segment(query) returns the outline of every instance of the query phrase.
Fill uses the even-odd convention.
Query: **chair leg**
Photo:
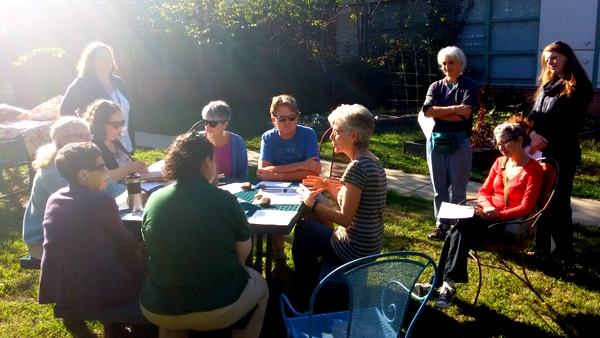
[[[482,283],[482,274],[481,263],[478,257],[478,255],[476,251],[473,251],[473,253],[470,252],[469,254],[474,258],[477,263],[479,275],[478,287],[477,291],[473,304],[473,306],[475,306],[477,302],[481,287]]]

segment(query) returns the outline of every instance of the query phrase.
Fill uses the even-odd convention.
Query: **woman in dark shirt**
[[[580,64],[571,47],[566,42],[558,41],[546,46],[541,57],[541,73],[539,78],[540,86],[537,91],[533,108],[527,118],[534,123],[530,133],[531,141],[530,154],[540,150],[544,157],[552,158],[558,162],[560,171],[560,178],[549,209],[549,213],[545,213],[538,226],[536,246],[538,250],[549,252],[552,238],[556,244],[556,255],[563,260],[563,268],[566,277],[575,277],[573,261],[574,255],[572,213],[570,199],[576,167],[582,158],[579,143],[579,131],[583,124],[588,108],[593,96],[593,87],[585,71]]]

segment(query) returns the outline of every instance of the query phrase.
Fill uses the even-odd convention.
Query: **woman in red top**
[[[454,282],[464,283],[468,281],[467,264],[468,252],[475,241],[485,238],[491,241],[501,239],[504,229],[487,230],[489,225],[501,221],[524,217],[533,212],[541,189],[543,178],[543,170],[540,164],[528,156],[523,148],[530,144],[531,140],[524,129],[520,124],[507,122],[495,127],[494,134],[496,143],[503,156],[499,157],[493,165],[485,182],[478,193],[478,203],[475,209],[475,214],[472,218],[460,220],[448,234],[445,240],[438,265],[438,272],[443,278],[439,279],[439,297],[435,305],[439,308],[448,308],[456,294]],[[504,176],[506,172],[508,204],[505,206],[505,199]],[[427,288],[432,286],[418,283],[417,288]]]

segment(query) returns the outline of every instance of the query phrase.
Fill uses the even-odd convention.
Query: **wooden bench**
[[[104,325],[104,331],[105,337],[113,337],[115,328],[113,324],[155,325],[146,319],[141,310],[138,301],[115,307],[94,310],[55,306],[54,309],[54,317],[64,319],[90,321],[98,321]],[[191,331],[189,337],[231,337],[232,329],[245,329],[256,308],[256,307],[238,321],[229,327],[218,330],[205,332]]]

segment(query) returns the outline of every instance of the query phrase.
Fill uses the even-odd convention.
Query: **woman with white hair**
[[[466,66],[466,57],[460,49],[454,46],[449,46],[440,50],[437,57],[440,68],[445,76],[441,79],[430,85],[422,110],[426,118],[433,118],[435,122],[432,134],[429,138],[426,147],[427,160],[434,192],[434,215],[437,221],[436,228],[427,237],[443,241],[451,225],[448,220],[437,220],[437,214],[443,202],[458,203],[466,198],[466,191],[471,172],[472,152],[470,139],[472,122],[477,103],[477,83],[462,74]],[[451,187],[452,197],[448,194]]]
[[[335,152],[345,154],[351,159],[340,181],[314,176],[309,176],[303,180],[303,184],[311,187],[303,192],[303,203],[320,217],[338,225],[336,229],[312,220],[303,220],[296,225],[292,250],[295,267],[295,283],[300,300],[308,301],[312,292],[318,281],[319,268],[318,259],[322,257],[339,264],[351,261],[358,258],[380,253],[383,243],[384,220],[383,213],[387,192],[387,181],[384,168],[379,160],[368,148],[374,128],[374,117],[366,108],[358,104],[338,106],[328,117],[333,130],[330,136]],[[339,208],[331,208],[314,198],[325,190],[338,202]]]
[[[228,104],[223,101],[211,101],[202,109],[202,120],[204,125],[205,131],[200,133],[207,137],[213,145],[218,166],[219,174],[221,174],[226,178],[248,179],[248,162],[246,146],[243,139],[238,135],[226,130],[229,124],[231,117],[231,110]]]
[[[27,245],[28,251],[32,258],[41,259],[43,251],[42,246],[44,236],[42,224],[47,201],[51,194],[62,188],[67,186],[68,182],[60,176],[54,164],[57,152],[67,144],[75,142],[88,142],[91,138],[88,123],[83,119],[72,116],[65,116],[57,120],[53,125],[50,132],[52,142],[43,146],[38,149],[36,158],[33,163],[33,167],[37,170],[34,180],[30,198],[23,218],[23,238]],[[126,191],[126,187],[109,179],[105,191],[115,197]]]

